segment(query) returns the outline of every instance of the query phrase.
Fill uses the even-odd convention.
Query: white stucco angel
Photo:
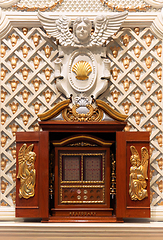
[[[59,40],[59,44],[62,46],[70,46],[79,47],[86,46],[84,47],[97,46],[102,46],[104,43],[107,44],[110,42],[109,36],[110,37],[117,32],[127,16],[127,12],[120,13],[107,16],[98,16],[95,18],[93,26],[91,22],[88,18],[84,17],[80,17],[75,20],[73,24],[73,30],[72,34],[69,30],[69,29],[71,25],[71,20],[64,16],[57,18],[51,17],[46,15],[41,12],[38,12],[38,16],[41,23],[48,34],[53,37]],[[91,34],[92,27],[94,27],[94,31],[93,34]]]
[[[127,12],[120,13],[107,16],[97,16],[92,23],[88,18],[84,17],[80,17],[75,20],[72,25],[71,19],[64,16],[60,17],[51,17],[44,13],[38,12],[38,17],[40,21],[47,33],[49,35],[55,38],[55,39],[58,44],[59,55],[55,62],[55,67],[56,87],[68,98],[72,93],[74,97],[83,93],[88,97],[92,95],[96,98],[105,91],[108,87],[108,81],[110,77],[110,61],[106,55],[106,46],[110,41],[112,35],[116,33],[127,16]],[[72,27],[72,31],[70,31],[70,27]]]

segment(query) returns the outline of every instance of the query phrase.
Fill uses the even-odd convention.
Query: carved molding
[[[152,7],[159,8],[163,7],[163,1],[161,0],[143,0],[148,4],[152,6]]]
[[[0,0],[0,7],[7,8],[18,2],[20,0]]]
[[[151,30],[152,30],[155,35],[156,33],[156,37],[157,36],[161,39],[163,39],[163,8],[162,10],[158,15],[156,19],[154,21],[151,26]],[[162,5],[163,7],[163,4]]]
[[[92,122],[96,121],[98,122],[102,120],[103,116],[103,111],[97,107],[95,108],[90,104],[86,105],[86,108],[90,111],[87,113],[82,113],[80,114],[75,110],[81,106],[77,104],[72,106],[72,110],[70,107],[65,109],[62,111],[62,115],[64,120],[70,122]]]
[[[43,121],[44,120],[48,120],[59,115],[64,108],[68,107],[69,104],[71,100],[70,99],[66,99],[68,100],[65,100],[56,104],[53,108],[41,114],[38,114],[38,117],[41,118],[39,119]]]
[[[147,10],[151,7],[148,5],[143,4],[134,6],[135,5],[130,5],[128,2],[126,5],[124,1],[122,4],[117,4],[113,2],[109,1],[109,2],[105,0],[100,0],[102,4],[106,6],[113,11],[115,11],[122,12],[126,10],[130,12],[143,11],[149,11]]]
[[[23,28],[24,26],[29,27],[33,26],[34,27],[39,27],[41,26],[40,21],[39,21],[37,16],[37,12],[5,12],[2,10],[0,10],[0,38],[2,39],[15,27],[21,27]],[[159,21],[156,21],[154,20],[158,18],[156,17],[161,14],[157,12],[146,12],[146,14],[138,13],[129,13],[127,18],[123,24],[122,23],[122,27],[129,27],[127,26],[133,27],[137,26],[138,27],[150,27],[154,21],[155,21],[155,24],[151,27],[153,31],[155,25],[156,30],[155,33],[156,35],[160,33],[161,33],[163,27],[163,23]],[[76,18],[81,15],[82,17],[83,13],[75,13],[74,11],[74,14],[66,13],[66,16],[71,18],[72,21]],[[92,20],[96,17],[97,13],[92,13],[91,15],[87,13],[86,12],[85,16]],[[58,17],[61,15],[57,14],[51,13],[47,12],[49,13],[44,13],[50,15],[48,16]]]
[[[99,138],[95,137],[93,137],[85,135],[76,135],[78,136],[74,136],[64,139],[65,140],[61,140],[58,142],[53,142],[53,144],[55,147],[58,146],[65,146],[65,145],[78,143],[79,141],[86,142],[97,145],[104,147],[110,146],[113,144],[109,142],[107,142]]]
[[[104,111],[107,115],[116,120],[120,121],[124,121],[126,120],[128,116],[126,115],[124,115],[118,112],[111,107],[105,102],[99,99],[97,99],[96,102],[97,106]]]

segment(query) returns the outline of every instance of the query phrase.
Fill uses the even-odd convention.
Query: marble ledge
[[[52,240],[50,239],[59,240],[57,239],[64,240],[70,239],[74,240],[76,239],[81,240],[85,239],[86,240],[115,240],[120,239],[124,240],[125,239],[130,240],[128,239],[136,240],[140,239],[147,240],[163,240],[163,222],[143,222],[111,223],[51,223],[29,222],[11,222],[7,221],[5,222],[0,222],[0,239],[6,240],[10,239],[11,240],[29,240],[33,239],[42,240]]]
[[[15,218],[15,209],[10,207],[11,208],[1,207],[0,210],[0,239],[7,240],[31,240],[35,239],[40,240],[77,240],[120,240],[118,239],[127,240],[154,240],[163,240],[163,207],[159,207],[151,207],[151,220],[147,219],[143,220],[137,219],[127,220],[123,223],[43,223],[35,221],[29,221],[19,218]]]

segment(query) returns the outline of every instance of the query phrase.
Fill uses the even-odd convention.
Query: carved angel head
[[[137,165],[137,156],[133,155],[130,157],[130,162],[133,167],[136,167]]]
[[[127,16],[128,13],[126,12],[121,13],[117,13],[113,15],[105,16],[97,16],[93,22],[94,27],[95,31],[91,36],[92,23],[88,18],[82,17],[77,18],[74,22],[73,27],[73,33],[69,32],[69,28],[71,24],[71,20],[68,18],[64,16],[60,17],[61,18],[48,16],[48,15],[39,11],[38,12],[38,17],[41,23],[48,34],[58,40],[60,45],[63,46],[76,46],[80,47],[85,46],[102,46],[105,42],[105,44],[110,42],[110,37],[117,32]]]
[[[36,153],[34,152],[29,152],[26,157],[27,158],[27,162],[26,162],[29,166],[33,164],[34,164],[36,157]]]
[[[87,18],[81,17],[76,19],[73,25],[73,31],[74,35],[78,40],[79,41],[83,42],[84,40],[84,42],[89,40],[91,33],[92,24],[91,23],[89,19]]]

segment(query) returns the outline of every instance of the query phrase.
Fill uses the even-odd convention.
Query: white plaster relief
[[[107,90],[108,86],[109,86],[108,81],[110,78],[110,62],[106,55],[106,45],[110,42],[112,34],[116,33],[124,21],[128,14],[127,12],[119,13],[114,13],[113,15],[105,16],[98,16],[94,19],[93,23],[94,31],[91,35],[92,23],[88,18],[84,17],[80,17],[76,18],[73,24],[73,30],[72,34],[69,30],[69,26],[71,26],[71,20],[64,16],[59,18],[54,18],[44,14],[45,13],[38,12],[38,16],[42,25],[48,34],[58,40],[60,45],[59,52],[59,58],[62,58],[62,65],[61,69],[60,76],[56,77],[56,83],[57,89],[61,92],[68,98],[73,94],[73,99],[77,95],[81,93],[85,92],[86,97],[90,97],[90,93],[96,98],[102,93]],[[76,77],[73,70],[74,66],[76,70],[77,75]],[[88,65],[90,70],[87,76]],[[57,76],[58,74],[58,66],[57,68]],[[68,76],[66,75],[68,70]],[[59,59],[57,62],[60,63]],[[72,50],[74,52],[71,54]]]
[[[19,1],[20,0],[0,0],[0,7],[5,8],[11,7],[11,6]]]
[[[163,8],[161,12],[162,13],[159,13],[157,17],[154,21],[151,26],[151,30],[152,30],[155,35],[156,33],[156,37],[157,36],[161,39],[163,39]]]
[[[158,8],[162,8],[163,6],[163,1],[161,0],[144,0],[145,2],[153,7]]]
[[[10,33],[11,28],[12,30],[12,25],[10,21],[6,15],[4,11],[2,11],[1,7],[0,9],[0,39],[1,39],[6,36],[9,31]]]
[[[1,9],[0,14],[0,39],[2,39],[10,32],[12,28],[17,27],[24,27],[26,26],[27,28],[32,26],[34,27],[38,27],[42,26],[37,16],[37,12],[11,12],[5,11]],[[137,26],[138,27],[142,27],[147,26],[145,27],[150,27],[156,18],[159,13],[160,12],[148,12],[144,13],[128,13],[128,15],[127,19],[123,22],[122,27],[129,27],[127,26],[133,27]],[[66,16],[71,18],[73,22],[78,16],[83,16],[83,13],[74,12],[68,13],[67,11]],[[90,18],[88,19],[92,20],[97,16],[96,12],[85,12],[84,16]],[[60,13],[50,13],[48,12],[49,15],[55,17],[60,17]],[[115,13],[111,13],[109,14],[113,14]]]
[[[39,22],[37,17],[37,13],[31,12],[9,12],[3,11],[1,8],[0,19],[0,39],[2,39],[15,27],[27,27],[27,28],[32,26],[39,27],[40,27],[40,22]],[[21,18],[21,22],[20,20]]]
[[[117,9],[122,8],[129,9],[130,12],[132,8],[136,9],[133,11],[143,11],[154,12],[159,10],[159,12],[161,7],[160,2],[162,0],[132,0],[128,1],[124,0],[103,0],[90,0],[83,0],[82,2],[79,0],[51,0],[53,1],[47,0],[34,0],[36,1],[28,0],[20,0],[15,6],[14,8],[4,8],[4,10],[6,9],[9,11],[21,10],[26,11],[37,11],[39,8],[41,11],[56,12],[73,12],[73,13],[77,12],[81,13],[85,15],[86,12],[94,12],[98,13],[101,12],[105,12],[120,11]],[[149,1],[151,1],[153,5],[149,5]],[[112,6],[110,8],[106,5]],[[104,3],[106,2],[107,4]],[[149,6],[150,8],[147,7]]]
[[[102,46],[105,42],[106,46],[109,42],[108,38],[109,38],[115,33],[116,33],[124,21],[128,14],[127,12],[119,13],[114,13],[113,15],[105,16],[97,16],[94,21],[94,25],[95,29],[94,33],[91,36],[91,32],[92,24],[88,18],[84,17],[78,18],[74,21],[73,26],[73,34],[69,31],[69,27],[71,24],[71,20],[66,17],[56,18],[51,17],[46,14],[46,15],[39,11],[38,13],[38,17],[41,23],[48,34],[53,37],[59,40],[60,45],[65,47],[69,46],[78,47],[83,47]]]
[[[153,32],[154,27],[159,30],[157,32],[155,29],[155,33],[159,38],[163,38],[161,34],[163,33],[162,26],[163,26],[161,17],[158,13],[158,18],[156,14],[145,13],[141,14],[139,13],[137,14],[129,14],[129,16],[123,25],[124,26],[131,26],[135,27],[140,26],[149,26],[152,24],[152,28]],[[7,25],[3,24],[3,34],[8,34],[11,28],[19,26],[21,27],[28,26],[28,27],[35,26],[37,27],[41,25],[40,24],[37,18],[36,13],[20,13],[22,12],[16,13],[7,13],[6,11],[6,15],[4,19],[4,17],[2,17],[4,23],[6,21],[5,18],[9,20],[8,21]],[[72,17],[72,12],[69,16],[75,19],[77,14],[73,16]],[[94,18],[93,14],[89,16],[89,14],[86,15],[92,19]],[[152,204],[157,204],[158,198],[156,202],[155,200]],[[162,212],[160,212],[160,217],[162,216]],[[156,122],[156,126],[160,126]],[[49,107],[48,103],[47,105],[47,109]],[[137,127],[138,130],[142,130],[140,129]],[[155,177],[154,175],[154,181],[155,179],[156,175]],[[142,40],[141,44],[144,41]],[[161,196],[160,194],[160,198],[161,200]],[[119,66],[121,66],[120,63]],[[133,123],[132,120],[131,123]],[[20,20],[21,17],[21,22]],[[0,33],[1,35],[1,30]],[[113,104],[114,106],[114,101]],[[27,128],[26,131],[28,130]]]

